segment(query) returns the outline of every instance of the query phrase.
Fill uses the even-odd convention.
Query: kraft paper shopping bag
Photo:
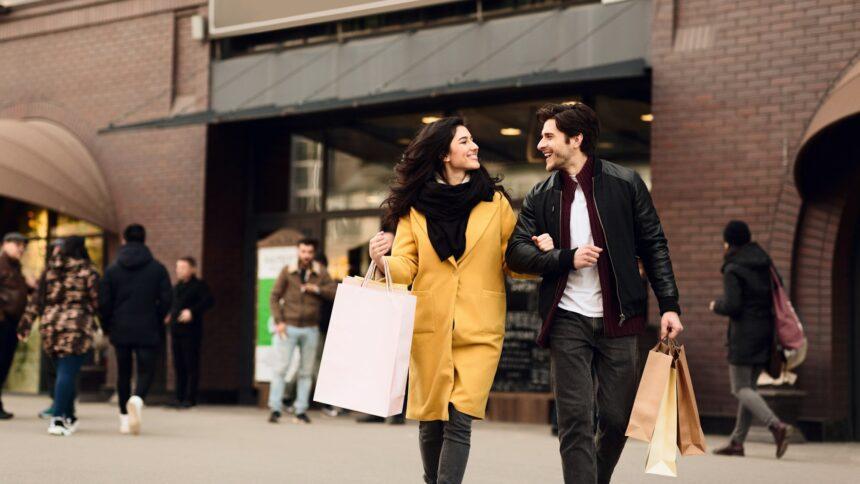
[[[673,477],[677,477],[677,449],[676,445],[677,437],[678,412],[677,389],[677,370],[671,367],[668,380],[664,388],[664,392],[652,438],[649,446],[645,469],[646,473]]]
[[[658,414],[669,376],[673,359],[667,346],[659,343],[649,352],[645,367],[638,387],[626,434],[628,437],[649,442],[653,434]]]

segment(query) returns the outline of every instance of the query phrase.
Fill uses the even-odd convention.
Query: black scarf
[[[418,196],[414,206],[420,212],[426,216],[430,241],[440,260],[444,261],[453,255],[456,261],[464,254],[466,243],[466,230],[469,217],[473,208],[482,201],[493,201],[494,189],[490,183],[482,183],[480,178],[473,176],[470,181],[454,186],[449,185],[433,180],[427,183],[422,189]]]

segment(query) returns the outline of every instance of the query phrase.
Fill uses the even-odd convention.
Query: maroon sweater
[[[634,316],[620,322],[620,310],[616,287],[616,280],[613,273],[605,236],[596,207],[593,189],[594,185],[593,175],[594,163],[593,159],[589,158],[576,178],[580,182],[582,190],[585,196],[594,245],[603,249],[598,259],[597,266],[602,294],[604,327],[604,335],[611,338],[624,336],[637,335],[643,332],[645,328],[645,315]],[[561,178],[563,182],[560,233],[562,249],[576,249],[571,247],[570,232],[571,205],[574,199],[576,191],[576,182],[567,172],[561,172]],[[558,280],[560,287],[556,292],[557,296],[552,308],[557,307],[566,286],[568,278],[566,274]],[[551,325],[553,317],[549,317],[547,323]],[[550,334],[548,329],[544,334]]]

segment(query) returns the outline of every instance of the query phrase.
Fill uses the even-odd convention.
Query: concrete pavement
[[[137,437],[119,435],[116,407],[106,404],[80,404],[81,430],[69,438],[47,436],[47,422],[36,419],[37,412],[48,403],[47,398],[5,395],[5,407],[17,415],[13,421],[0,422],[0,482],[7,483],[215,483],[421,483],[421,467],[417,444],[417,424],[398,426],[355,423],[352,417],[331,418],[312,412],[313,425],[294,425],[284,418],[279,425],[268,424],[265,411],[248,407],[214,406],[181,411],[155,407],[144,410],[143,434]],[[747,458],[725,458],[712,455],[680,458],[678,479],[644,475],[646,444],[631,441],[623,453],[613,482],[620,483],[799,483],[827,484],[860,482],[860,444],[806,444],[792,446],[782,461],[773,458],[773,445],[747,444]],[[473,432],[472,452],[465,483],[561,483],[557,441],[544,426],[477,422]],[[709,446],[724,444],[725,437],[708,437]]]

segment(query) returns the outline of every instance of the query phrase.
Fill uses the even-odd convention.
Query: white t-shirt
[[[566,287],[559,303],[559,308],[588,317],[603,317],[603,310],[602,295],[597,265],[569,271]],[[571,206],[570,233],[571,248],[577,248],[586,245],[594,245],[585,195],[580,185],[577,182],[574,199]]]

